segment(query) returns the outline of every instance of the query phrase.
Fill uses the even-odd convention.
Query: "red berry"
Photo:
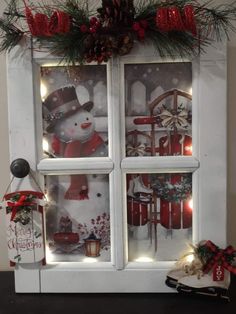
[[[145,20],[141,20],[140,23],[141,25],[145,30],[148,26],[148,22]]]
[[[97,22],[98,21],[96,17],[92,17],[90,20],[90,25],[95,25]]]
[[[132,27],[134,31],[139,31],[140,29],[140,24],[137,22],[135,22]]]
[[[99,21],[98,21],[93,25],[97,28],[99,28],[101,25]]]
[[[141,28],[138,32],[138,35],[139,39],[144,39],[145,35],[145,30]]]
[[[82,33],[86,33],[88,31],[88,27],[84,24],[80,26],[80,30]]]
[[[96,33],[96,28],[94,27],[90,27],[89,29],[90,33]]]

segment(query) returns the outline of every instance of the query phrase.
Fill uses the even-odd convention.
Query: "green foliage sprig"
[[[32,36],[27,23],[25,4],[26,2],[34,15],[38,13],[43,14],[49,19],[55,11],[62,11],[70,16],[70,27],[67,33],[60,32],[48,35],[33,36],[35,45],[48,48],[50,52],[61,57],[64,61],[73,63],[77,62],[81,63],[93,61],[105,62],[112,56],[128,54],[131,50],[136,41],[153,43],[161,57],[187,57],[197,55],[204,51],[205,47],[211,44],[213,40],[221,41],[225,34],[229,39],[229,31],[236,31],[233,23],[236,19],[236,3],[215,5],[213,0],[208,1],[201,4],[195,1],[179,0],[170,0],[164,2],[160,0],[139,0],[134,7],[133,0],[102,0],[101,6],[97,10],[89,8],[87,0],[54,0],[52,5],[19,0],[7,0],[7,7],[0,21],[0,51],[9,51],[21,41],[23,37],[28,37]],[[161,31],[158,27],[156,20],[157,10],[161,8],[170,8],[177,7],[181,13],[186,5],[190,5],[194,10],[194,22],[197,30],[195,34],[186,29],[179,30]],[[96,18],[99,26],[91,31],[91,18]],[[144,25],[141,32],[137,32],[136,25]]]

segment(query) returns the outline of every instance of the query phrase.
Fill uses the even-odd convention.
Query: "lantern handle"
[[[30,166],[27,160],[26,160],[22,158],[18,158],[18,159],[13,160],[10,166],[10,170],[13,176],[19,178],[23,178],[27,176],[30,172]]]

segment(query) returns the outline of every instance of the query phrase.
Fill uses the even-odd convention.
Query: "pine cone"
[[[118,40],[118,54],[122,56],[123,55],[125,55],[129,53],[133,47],[133,39],[131,35],[127,34],[120,36]]]
[[[98,11],[100,20],[103,27],[122,26],[127,26],[132,25],[134,18],[135,8],[134,10],[133,0],[102,0],[102,7],[97,10]]]

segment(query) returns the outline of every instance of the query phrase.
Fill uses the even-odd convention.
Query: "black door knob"
[[[23,178],[27,176],[29,174],[30,170],[30,166],[28,162],[25,159],[19,158],[12,162],[10,166],[10,170],[13,175],[14,176],[18,178]]]

